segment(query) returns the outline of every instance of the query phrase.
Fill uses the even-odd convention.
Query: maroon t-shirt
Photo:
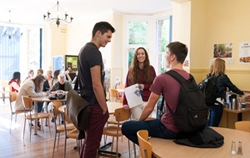
[[[179,93],[180,91],[181,86],[178,81],[177,81],[169,75],[167,74],[162,74],[158,76],[157,76],[154,81],[150,89],[150,91],[158,95],[160,95],[162,92],[164,95],[165,103],[167,102],[171,109],[175,112],[177,106]],[[164,107],[165,105],[166,112],[162,115],[161,120],[162,124],[169,130],[173,132],[180,132],[180,130],[175,126],[174,121],[172,117],[165,104]],[[186,79],[189,79],[189,72],[188,74],[185,70],[175,69],[171,69],[178,73]]]
[[[141,69],[139,73],[139,80],[140,80],[139,84],[144,84],[143,95],[143,101],[146,101],[144,102],[148,101],[149,97],[151,93],[151,91],[149,90],[152,84],[153,83],[146,83],[145,74],[144,69]],[[151,72],[152,76],[153,74],[153,80],[156,76],[156,73],[154,67],[152,66],[150,66]],[[125,87],[127,87],[132,86],[127,83],[129,83],[128,80],[128,76],[130,72],[128,72],[126,79]],[[124,96],[123,105],[127,105],[128,104],[125,94]]]

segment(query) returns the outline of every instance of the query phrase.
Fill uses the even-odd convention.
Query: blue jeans
[[[122,132],[128,139],[137,144],[138,144],[137,133],[140,130],[148,130],[149,134],[149,136],[161,138],[166,139],[170,139],[181,138],[185,136],[181,134],[183,133],[175,133],[169,130],[162,124],[160,119],[155,119],[157,120],[145,121],[128,121],[123,123],[122,128]]]
[[[223,111],[223,105],[218,103],[218,105],[216,105],[208,106],[210,110],[210,114],[209,121],[207,124],[207,126],[211,126],[218,127],[222,117]]]

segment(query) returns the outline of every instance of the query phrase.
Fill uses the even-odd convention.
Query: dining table
[[[245,158],[249,158],[250,156],[250,142],[249,144],[250,138],[250,132],[247,132],[233,129],[217,127],[210,127],[219,133],[224,137],[224,143],[221,147],[217,148],[199,148],[181,145],[177,144],[170,139],[164,139],[152,137],[149,139],[149,143],[152,145],[152,149],[153,155],[157,158],[173,157],[176,158],[208,158],[224,158],[233,157],[230,155],[231,149],[232,141],[234,141],[236,145],[236,152],[237,152],[239,141],[243,142],[242,143],[242,149],[243,155],[239,155],[233,156],[235,157]]]
[[[37,102],[53,102],[51,101],[56,102],[65,102],[66,100],[66,98],[62,99],[51,99],[47,96],[42,96],[44,97],[30,97],[34,103],[34,106],[37,106]],[[37,124],[38,120],[35,120],[34,131],[34,135],[37,135]],[[48,121],[46,118],[46,123],[47,125],[47,121]],[[37,107],[33,108],[36,109],[36,108]]]

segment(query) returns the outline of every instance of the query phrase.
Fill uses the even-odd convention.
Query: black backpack
[[[198,84],[199,87],[203,93],[205,100],[205,102],[207,106],[212,105],[216,102],[217,91],[216,88],[216,77],[214,76],[208,76],[207,78],[202,81]]]
[[[171,109],[167,103],[166,101],[166,104],[174,120],[175,124],[180,131],[185,132],[193,132],[201,130],[205,128],[208,121],[209,110],[205,103],[205,101],[202,93],[196,83],[192,75],[190,73],[190,78],[187,80],[181,76],[181,75],[176,72],[172,70],[169,71],[165,73],[169,75],[179,82],[181,85],[180,93],[179,94],[177,107],[175,112]]]

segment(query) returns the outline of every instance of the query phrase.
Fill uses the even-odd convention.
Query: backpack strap
[[[187,81],[185,78],[175,71],[174,70],[170,70],[166,72],[165,73],[169,75],[179,82],[181,85],[182,83],[183,82]],[[192,75],[190,74],[189,73],[190,76],[188,80],[192,81],[194,79]]]
[[[185,78],[175,71],[174,70],[170,70],[164,73],[167,74],[171,76],[172,77],[182,85],[183,82],[187,81]],[[173,111],[167,103],[166,101],[166,104],[169,110],[173,117]],[[193,76],[190,74],[189,73],[190,76],[188,80],[192,81],[193,80]],[[162,110],[163,106],[163,104],[161,108]],[[179,105],[179,100],[178,103]]]

